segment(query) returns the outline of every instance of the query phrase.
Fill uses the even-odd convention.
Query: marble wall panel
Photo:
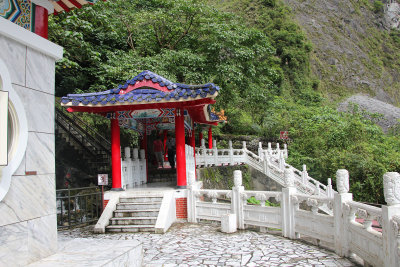
[[[34,89],[50,94],[54,95],[55,81],[55,60],[51,58],[28,47],[27,49],[26,76],[26,86],[30,88]]]
[[[16,85],[13,85],[13,87],[21,99],[21,100],[24,105],[28,123],[28,131],[32,131],[44,133],[54,133],[54,96],[49,94],[27,88]]]
[[[25,153],[23,157],[23,158],[20,164],[20,165],[14,173],[13,175],[25,175],[26,170],[25,165]]]
[[[0,266],[6,266],[10,267],[15,266],[24,266],[29,263],[28,241],[27,243],[28,232],[27,221],[18,223],[5,226],[0,226]]]
[[[26,51],[27,47],[6,37],[0,35],[0,57],[7,65],[11,77],[12,83],[20,85],[25,85],[25,79],[26,75],[25,74]]]
[[[32,132],[28,132],[28,142],[26,152],[26,171],[29,172],[33,171],[39,174],[55,174],[55,145],[54,134],[40,133]]]
[[[54,215],[56,212],[55,179],[55,174],[48,174],[46,175],[14,176],[12,177],[11,184],[9,191],[3,200],[0,204],[0,225],[5,225],[37,218],[43,216]]]
[[[29,261],[33,262],[49,256],[57,252],[57,219],[55,214],[46,216],[31,220],[27,222],[28,232],[28,240]]]

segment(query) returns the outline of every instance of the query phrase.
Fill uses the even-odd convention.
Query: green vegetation
[[[260,201],[255,198],[256,197],[253,197],[253,196],[248,199],[247,198],[247,203],[250,204],[256,205],[260,205]],[[281,205],[278,203],[274,203],[268,200],[265,200],[265,206],[274,207],[278,207]]]
[[[373,4],[373,9],[375,13],[383,13],[384,4],[381,2],[383,1],[375,0]]]
[[[230,189],[234,186],[233,179],[233,172],[236,170],[241,170],[242,174],[242,183],[246,190],[250,190],[252,187],[250,170],[249,170],[248,166],[227,166],[223,167],[205,168],[201,170],[201,179],[205,188],[220,189]],[[225,178],[230,177],[227,179]]]
[[[128,1],[117,0],[104,2],[50,18],[49,23],[50,39],[65,48],[64,59],[56,65],[56,96],[62,96],[68,93],[100,91],[115,87],[144,70],[149,69],[173,81],[193,84],[213,82],[222,88],[215,108],[224,110],[229,119],[227,124],[219,126],[216,132],[220,134],[252,134],[275,140],[279,137],[279,131],[290,130],[290,163],[299,169],[302,164],[307,164],[311,176],[325,183],[328,177],[333,177],[338,168],[348,168],[351,178],[351,189],[356,199],[373,202],[383,202],[382,176],[385,171],[400,171],[400,138],[398,134],[387,135],[355,109],[352,114],[337,113],[333,107],[327,106],[319,87],[319,82],[310,72],[310,57],[312,46],[298,26],[292,21],[290,10],[279,0],[260,0],[198,1],[136,0]],[[374,54],[377,58],[373,61],[375,66],[383,66],[398,68],[397,58],[384,53]],[[397,33],[387,34],[390,46],[397,46],[400,41]],[[381,45],[379,37],[364,46]],[[221,174],[217,174],[212,178],[218,182]]]

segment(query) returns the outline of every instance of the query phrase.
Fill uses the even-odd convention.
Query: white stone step
[[[106,230],[109,232],[155,232],[155,225],[110,225],[106,227]]]
[[[143,197],[139,196],[134,196],[136,197],[121,197],[120,199],[120,203],[146,203],[161,202],[162,200],[162,196],[147,196]]]
[[[142,202],[134,203],[135,202],[125,203],[118,203],[116,208],[117,212],[119,210],[124,210],[128,209],[132,210],[136,210],[151,209],[160,208],[161,204],[161,201],[157,202],[147,203]]]
[[[114,211],[114,218],[129,217],[144,217],[146,216],[153,217],[157,216],[159,212],[159,208],[154,208],[156,209],[152,209],[134,210],[128,209],[122,210],[118,210]]]
[[[155,225],[157,218],[158,217],[123,217],[121,218],[112,218],[111,221],[111,225]]]

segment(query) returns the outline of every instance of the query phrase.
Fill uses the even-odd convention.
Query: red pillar
[[[184,116],[184,112],[182,108],[178,108],[177,110],[176,108],[175,123],[176,146],[176,160],[177,182],[177,187],[180,188],[186,188],[186,169],[185,146],[185,139]]]
[[[120,140],[120,129],[118,119],[111,119],[111,141],[112,163],[112,190],[115,191],[122,191],[121,176],[121,161]]]
[[[203,138],[203,134],[200,130],[199,137],[199,146],[201,146],[201,141]]]
[[[212,149],[213,148],[213,144],[211,143],[213,143],[212,136],[212,128],[210,125],[208,132],[208,143],[209,149]]]
[[[37,5],[35,5],[35,21],[34,19],[35,27],[34,32],[38,35],[46,39],[48,39],[48,10],[45,8],[41,6]]]

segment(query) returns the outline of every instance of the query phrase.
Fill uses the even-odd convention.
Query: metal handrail
[[[103,204],[101,200],[101,191],[97,191],[98,187],[84,187],[82,188],[73,188],[56,190],[57,214],[57,224],[58,228],[68,228],[79,225],[83,224],[87,224],[96,222],[100,216],[101,212],[103,208]],[[86,190],[93,190],[93,192],[86,192],[82,194],[80,193]],[[76,191],[78,192],[75,195],[70,193]]]
[[[86,123],[86,129],[82,128],[76,121],[75,118],[71,117],[59,108],[57,108],[56,111],[56,115],[60,115],[60,117],[56,117],[63,120],[69,126],[67,130],[68,130],[69,133],[71,129],[72,128],[79,133],[82,138],[81,142],[84,143],[85,140],[86,141],[98,149],[105,151],[106,153],[110,155],[111,154],[110,150],[111,146],[110,142],[102,137],[102,139],[106,141],[103,142],[99,141],[99,140],[92,136],[92,135],[89,131],[88,125]],[[91,131],[95,133],[98,131]],[[101,135],[97,133],[97,135],[99,135],[100,136]],[[84,140],[83,139],[84,137],[86,139]],[[76,120],[80,121],[79,119]],[[64,127],[62,128],[65,128],[65,124]]]
[[[110,150],[111,146],[111,144],[109,140],[108,140],[100,133],[77,116],[71,113],[67,112],[58,104],[56,104],[56,111],[60,111],[58,112],[65,117],[82,131],[88,133],[88,137],[89,136],[94,140],[101,146],[106,150]]]

